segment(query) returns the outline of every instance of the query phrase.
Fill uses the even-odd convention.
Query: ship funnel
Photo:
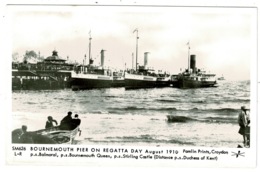
[[[190,67],[195,74],[196,71],[196,55],[190,55]]]
[[[91,60],[90,58],[89,63],[91,66],[94,62],[94,60],[92,59]]]
[[[149,52],[145,52],[144,55],[144,67],[145,69],[148,64],[148,56]]]
[[[101,53],[101,66],[104,67],[104,54],[105,50],[102,49],[100,53]]]

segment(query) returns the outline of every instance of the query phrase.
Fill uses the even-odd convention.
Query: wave
[[[246,102],[250,102],[250,99],[241,99],[240,97],[240,99],[226,100],[224,101],[231,102],[235,102],[233,103],[239,102],[237,103]]]
[[[108,96],[103,96],[101,97],[108,98],[121,98],[121,97],[110,95],[106,95]]]
[[[237,122],[237,118],[235,117],[206,117],[204,120],[207,122],[222,123],[227,123],[236,124]]]
[[[222,108],[218,109],[210,109],[205,111],[207,111],[215,113],[225,113],[223,114],[232,113],[238,113],[239,111],[239,109],[227,108]]]
[[[111,107],[113,108],[107,108],[110,110],[107,112],[112,113],[122,113],[127,111],[129,112],[134,111],[132,112],[137,111],[175,111],[178,109],[174,107],[170,107],[166,108],[168,107],[164,108],[166,107],[162,108],[149,108],[139,107],[133,106],[129,106],[127,107],[117,108]]]
[[[105,111],[98,110],[94,111],[90,112],[90,113],[95,114],[108,114],[110,112]]]
[[[52,99],[55,99],[53,100],[66,101],[75,101],[75,99],[73,98],[66,98],[60,97],[56,97]]]
[[[197,100],[193,101],[187,100],[180,100],[182,99],[177,100],[163,99],[157,99],[155,100],[159,102],[174,103],[187,103],[185,102],[190,103],[206,103],[206,100]]]
[[[221,108],[219,109],[213,109],[213,110],[226,111],[237,111],[237,109],[229,108]]]
[[[200,100],[196,101],[191,101],[191,103],[206,103],[208,101],[204,100]]]
[[[250,99],[246,98],[245,99],[241,98],[236,99],[232,98],[224,98],[226,99],[221,99],[205,100],[189,100],[179,99],[175,100],[167,99],[156,99],[155,101],[159,102],[168,103],[195,103],[199,104],[216,103],[225,103],[223,102],[227,103],[229,102],[233,103],[250,102]]]
[[[201,109],[194,107],[196,108],[192,108],[188,110],[177,110],[180,111],[185,111],[183,112],[188,111],[193,111],[194,113],[198,113],[200,112],[205,113],[209,113],[224,114],[231,114],[238,113],[240,109],[227,108],[211,109]]]
[[[199,110],[199,108],[195,108],[197,107],[190,109],[190,110],[194,111],[195,110]]]
[[[155,121],[159,121],[161,119],[156,118],[152,118],[149,120]]]
[[[29,105],[38,104],[36,102],[27,102],[25,103]]]
[[[124,112],[115,110],[111,110],[107,112],[110,114],[122,114]]]
[[[129,107],[121,108],[121,110],[129,111],[127,110],[145,110],[146,108],[139,107],[133,106],[127,106]],[[120,111],[120,108],[119,109]]]
[[[210,123],[229,123],[233,124],[237,123],[237,118],[235,117],[218,117],[220,116],[213,117],[197,118],[192,117],[180,116],[167,115],[167,122],[170,123],[186,123],[196,121]]]
[[[148,111],[154,112],[152,111],[161,112],[182,112],[191,113],[189,112],[196,113],[208,113],[229,115],[229,114],[233,115],[238,113],[240,109],[228,108],[210,109],[201,109],[196,107],[189,109],[178,109],[174,107],[151,107],[153,108],[146,107],[128,106],[126,107],[121,107],[115,108],[117,107],[112,107],[108,108],[108,112],[117,114],[118,113],[132,112],[145,111],[150,112]]]
[[[167,121],[171,123],[179,123],[180,122],[185,123],[191,121],[196,121],[196,119],[188,117],[182,116],[176,116],[168,115],[167,117]]]
[[[172,108],[164,108],[152,109],[150,110],[154,110],[165,111],[176,111],[178,109],[174,107],[170,107]]]
[[[181,102],[177,100],[172,100],[164,99],[158,99],[155,101],[163,102],[174,103]]]

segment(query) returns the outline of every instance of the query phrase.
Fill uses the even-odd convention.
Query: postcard
[[[110,4],[98,2],[74,4],[7,4],[5,8],[5,17],[4,24],[7,28],[4,35],[6,55],[2,74],[9,74],[6,78],[6,92],[1,93],[5,114],[5,160],[7,165],[32,165],[102,167],[149,167],[182,168],[190,167],[205,168],[256,168],[257,146],[257,33],[257,8],[253,6],[176,5],[152,3],[122,1]]]

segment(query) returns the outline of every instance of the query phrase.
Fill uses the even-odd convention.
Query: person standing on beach
[[[53,122],[56,124],[57,127],[58,123],[56,120],[54,120],[52,116],[48,116],[48,118],[46,119],[48,119],[45,126],[46,130],[48,128],[54,127]]]
[[[246,111],[247,121],[247,125],[245,134],[247,139],[247,146],[250,147],[250,113],[248,108]]]
[[[248,132],[249,128],[248,126],[250,122],[249,119],[248,115],[247,117],[247,112],[246,112],[247,110],[245,106],[243,106],[242,105],[241,110],[238,117],[238,123],[240,127],[239,131],[237,132],[243,136],[243,142],[244,146],[248,146],[247,145],[249,142],[249,136]]]

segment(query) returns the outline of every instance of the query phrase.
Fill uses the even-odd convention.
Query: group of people
[[[63,130],[72,130],[76,128],[76,127],[80,125],[81,121],[79,118],[78,114],[75,114],[74,118],[72,118],[72,112],[68,112],[68,114],[61,120],[60,125],[60,129]],[[47,121],[45,126],[46,130],[48,128],[54,127],[54,123],[55,123],[57,127],[58,123],[55,119],[54,120],[52,116],[48,116]]]
[[[28,126],[24,125],[19,129],[16,129],[12,131],[12,142],[15,143],[27,143],[31,144],[35,143],[42,144],[53,144],[57,143],[57,142],[46,136],[38,134],[37,131],[33,131],[31,132],[27,131],[27,127]],[[59,127],[60,130],[73,130],[80,125],[81,121],[79,118],[78,114],[75,114],[74,118],[72,118],[72,112],[68,112],[67,116],[64,117],[61,121]],[[51,116],[48,116],[47,119],[45,126],[45,129],[51,128],[57,126],[58,126],[58,122]],[[78,129],[80,133],[82,132],[80,131],[82,130]]]
[[[250,145],[250,119],[248,110],[244,105],[243,107],[242,105],[241,110],[238,116],[238,123],[240,127],[238,133],[242,135],[243,137],[243,141],[244,147],[249,147]]]

